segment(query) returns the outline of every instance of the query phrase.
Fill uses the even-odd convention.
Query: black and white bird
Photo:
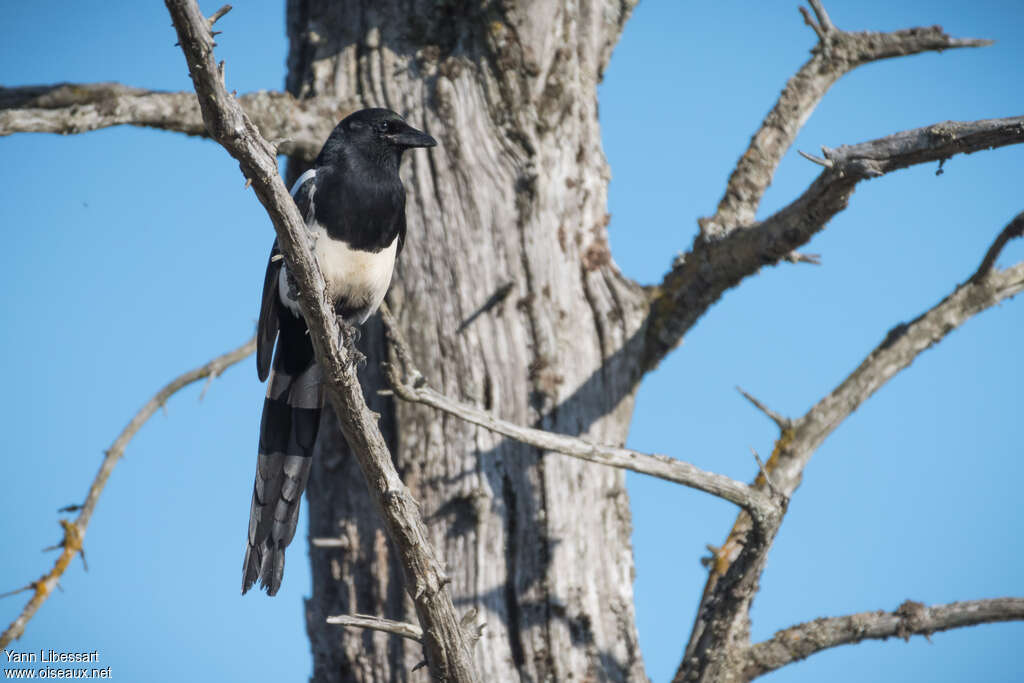
[[[408,125],[398,114],[386,109],[364,109],[344,118],[329,136],[313,167],[297,179],[291,194],[314,239],[314,252],[336,312],[347,326],[361,325],[377,310],[389,286],[395,261],[402,250],[406,232],[405,192],[399,176],[399,165],[405,149],[437,145],[432,137]],[[243,570],[243,595],[258,580],[270,596],[278,592],[283,576],[285,550],[295,534],[301,498],[309,476],[322,405],[321,376],[306,325],[298,307],[295,290],[275,240],[266,270],[258,327],[257,369],[261,382],[270,377],[260,425],[258,459]]]

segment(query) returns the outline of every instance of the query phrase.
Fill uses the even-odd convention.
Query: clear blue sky
[[[106,447],[140,405],[170,377],[240,343],[252,332],[271,225],[231,159],[212,142],[121,127],[78,136],[21,135],[0,139],[7,296],[0,298],[4,473],[0,488],[0,593],[37,577],[54,559],[38,550],[59,540],[56,508],[81,501]],[[975,319],[919,359],[848,420],[814,456],[771,556],[753,614],[754,638],[814,617],[898,606],[907,597],[929,603],[1024,593],[1024,517],[1019,502],[1024,466],[1022,355],[1024,302],[1012,301]],[[770,453],[774,430],[732,388],[738,383],[779,410],[797,416],[838,383],[891,328],[937,302],[975,268],[992,238],[1023,205],[1024,147],[953,158],[940,178],[931,164],[861,185],[846,210],[806,250],[821,253],[824,265],[771,267],[725,296],[641,389],[630,446],[674,455],[746,481],[756,472],[748,448]],[[88,572],[77,561],[15,648],[95,649],[118,681],[303,680],[311,669],[301,601],[311,588],[301,542],[291,551],[286,582],[276,599],[238,593],[262,390],[250,361],[215,381],[200,404],[198,386],[179,395],[136,437],[102,497],[86,540]],[[643,1],[630,21],[600,91],[604,143],[614,175],[610,191],[611,239],[616,260],[626,273],[645,283],[655,282],[693,238],[696,217],[713,213],[729,170],[789,76],[804,62],[814,39],[791,3]],[[993,48],[921,56],[865,66],[839,82],[814,114],[796,144],[808,152],[940,121],[1018,115],[1024,112],[1022,6],[1016,2],[832,1],[827,5],[840,28],[887,29],[939,23],[954,35],[997,39]],[[71,3],[41,1],[0,4],[0,84],[111,80],[170,91],[191,88],[164,6],[160,2]],[[732,506],[696,492],[632,475],[638,624],[649,677],[668,681],[681,655],[706,574],[697,559],[723,539],[736,513]],[[772,675],[771,681],[1019,681],[1024,625],[1004,623],[922,638],[838,648]],[[286,69],[283,2],[237,2],[218,38],[231,89],[280,89]],[[764,203],[762,216],[790,201],[818,172],[793,152],[786,157]],[[6,625],[24,603],[22,596],[0,600],[0,620]],[[1001,263],[1024,259],[1024,245],[1011,245]]]

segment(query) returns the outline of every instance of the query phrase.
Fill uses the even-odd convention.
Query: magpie
[[[298,178],[291,193],[313,239],[315,256],[325,280],[328,295],[343,326],[347,346],[353,342],[354,331],[377,310],[389,286],[395,262],[405,243],[405,191],[399,176],[400,160],[405,149],[436,146],[434,138],[408,125],[398,114],[384,108],[359,110],[343,119],[332,131],[312,167]],[[295,288],[275,239],[266,269],[257,331],[257,368],[260,381],[269,379],[259,431],[258,458],[243,569],[242,594],[248,591],[258,579],[269,595],[277,594],[283,575],[285,550],[295,534],[301,497],[309,476],[322,405],[322,373],[316,362],[308,330],[297,303]]]

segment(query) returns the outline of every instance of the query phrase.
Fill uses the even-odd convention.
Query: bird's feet
[[[358,327],[348,322],[343,317],[338,316],[338,322],[344,346],[350,365],[357,368],[361,365],[365,365],[366,361],[366,357],[356,348],[356,344],[361,336],[361,332]]]
[[[285,271],[288,290],[288,297],[294,302],[298,301],[299,295],[297,286],[293,277],[286,267]]]

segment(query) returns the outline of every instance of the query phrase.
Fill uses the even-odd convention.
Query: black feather
[[[278,310],[279,306],[278,283],[283,261],[275,239],[267,264],[263,288],[257,335],[257,363],[258,377],[261,382],[265,381],[269,375],[274,345],[278,331]]]

